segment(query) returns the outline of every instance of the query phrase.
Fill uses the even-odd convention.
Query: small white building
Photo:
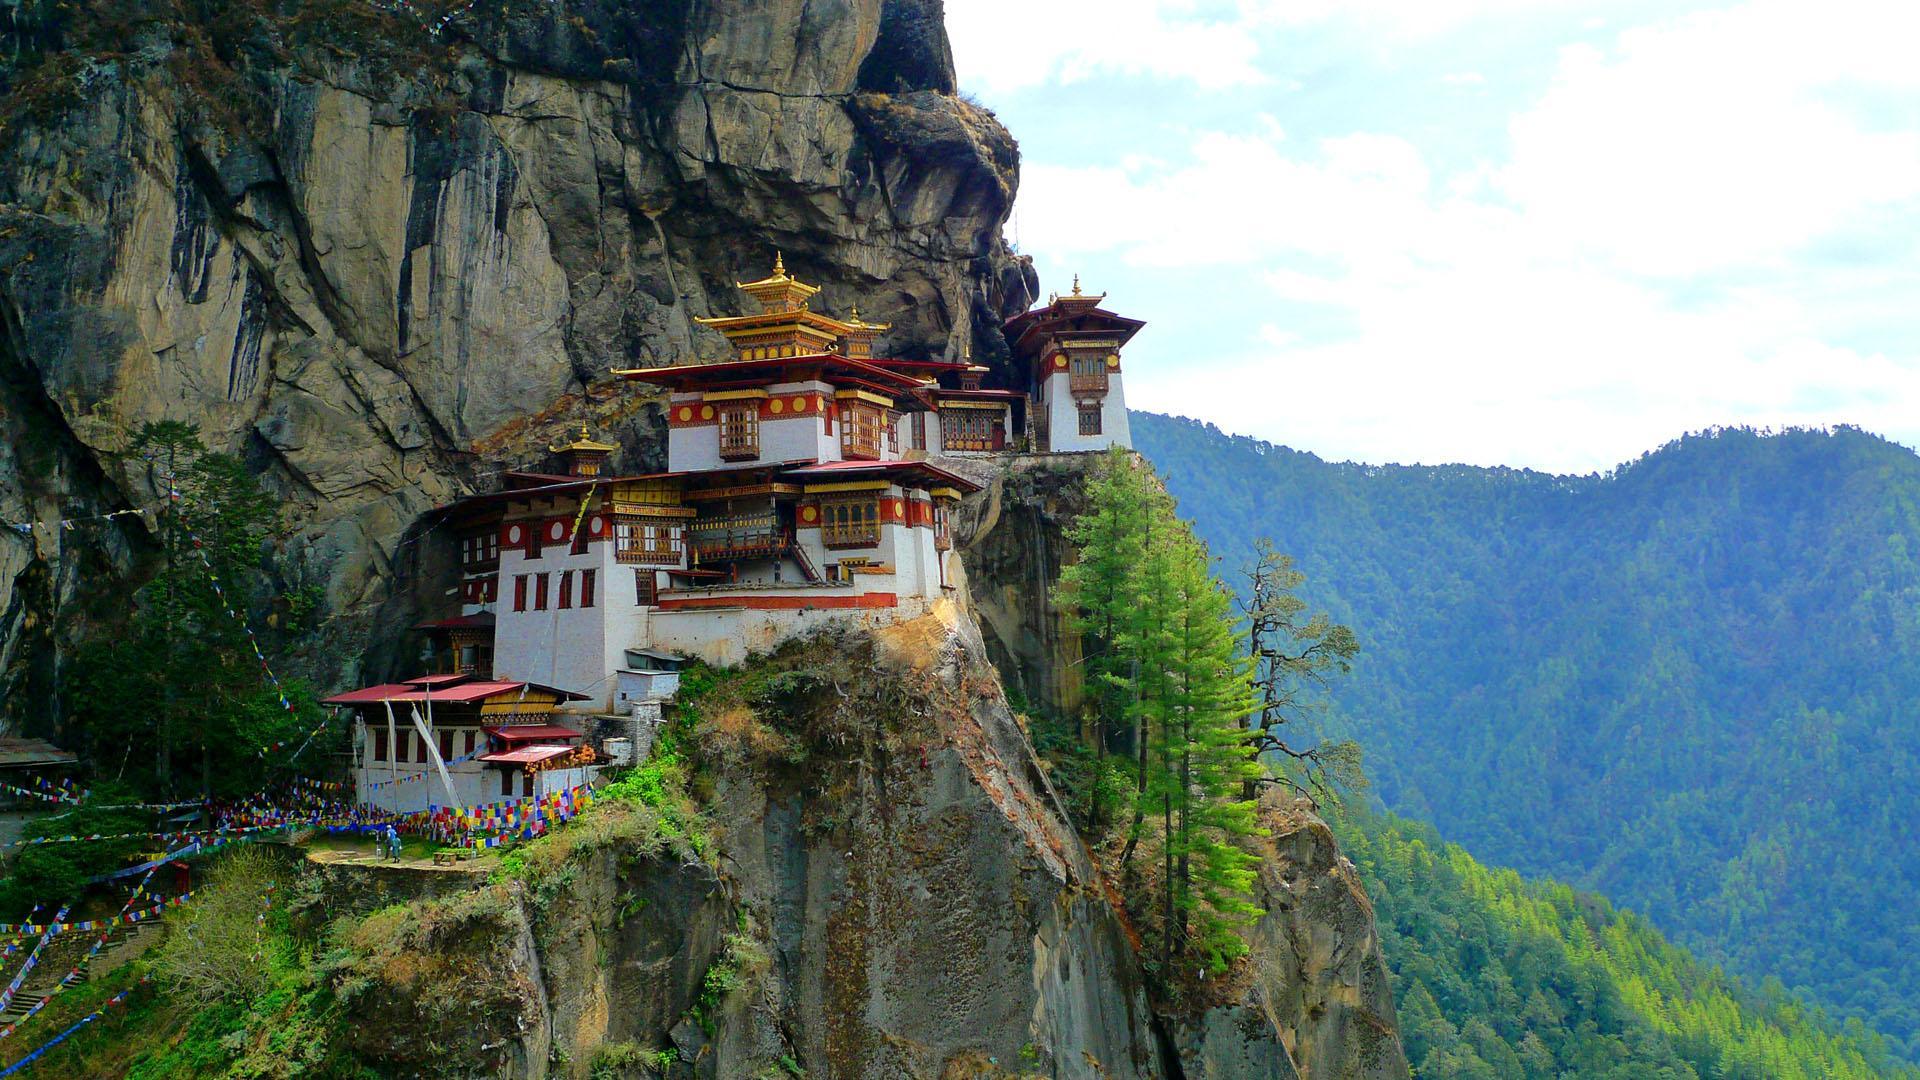
[[[1146,324],[1101,309],[1105,294],[1083,295],[1076,276],[1071,294],[1052,297],[1047,305],[1018,315],[1006,324],[1005,335],[1017,360],[1033,373],[1028,409],[1034,449],[1047,452],[1103,450],[1114,445],[1131,447],[1129,419],[1124,398],[1121,349]]]
[[[554,706],[576,696],[553,687],[520,681],[481,679],[461,674],[441,674],[367,687],[327,698],[324,704],[349,708],[354,712],[353,751],[356,802],[398,813],[509,803],[570,790],[590,782],[598,770],[597,757],[578,730],[555,722]]]

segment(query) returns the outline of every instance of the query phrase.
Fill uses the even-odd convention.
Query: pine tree
[[[1160,875],[1151,899],[1130,891],[1129,899],[1156,910],[1161,924],[1162,967],[1171,971],[1176,957],[1191,953],[1216,972],[1247,948],[1234,929],[1262,913],[1249,897],[1257,859],[1244,845],[1258,830],[1253,806],[1237,798],[1241,788],[1262,770],[1248,755],[1243,719],[1254,706],[1249,663],[1238,647],[1231,599],[1210,571],[1210,559],[1147,468],[1128,452],[1115,449],[1089,484],[1089,509],[1068,532],[1081,557],[1063,573],[1059,601],[1073,613],[1073,625],[1096,639],[1088,653],[1099,713],[1095,739],[1115,738],[1134,752],[1133,814],[1120,860],[1124,884],[1136,883],[1134,856],[1148,836],[1147,821],[1158,825]]]

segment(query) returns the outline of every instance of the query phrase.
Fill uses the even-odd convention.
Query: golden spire
[[[850,317],[846,320],[847,324],[858,330],[879,332],[892,328],[890,323],[883,324],[867,323],[861,317],[856,303],[851,309]]]
[[[583,421],[577,434],[572,441],[549,446],[549,451],[557,453],[564,453],[572,451],[611,452],[618,449],[617,445],[595,441],[591,438],[588,424]]]
[[[1058,303],[1067,302],[1076,307],[1085,307],[1091,305],[1096,305],[1105,298],[1106,293],[1094,294],[1083,292],[1079,276],[1076,272],[1073,276],[1072,288],[1070,293],[1065,295],[1054,293],[1050,295],[1050,303]]]
[[[767,313],[805,310],[808,300],[820,290],[815,286],[807,285],[788,275],[781,252],[777,251],[772,273],[758,282],[736,283],[737,287],[746,292],[756,300]]]

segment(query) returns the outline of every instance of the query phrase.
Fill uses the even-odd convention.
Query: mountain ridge
[[[1356,627],[1364,647],[1353,679],[1334,690],[1332,723],[1359,736],[1386,806],[1430,821],[1481,858],[1598,891],[1645,914],[1677,941],[1753,980],[1772,975],[1843,1016],[1861,1017],[1912,1057],[1920,986],[1902,964],[1920,932],[1879,896],[1907,894],[1920,880],[1920,860],[1902,846],[1903,794],[1920,769],[1907,744],[1920,703],[1920,625],[1911,614],[1920,603],[1920,456],[1855,428],[1770,434],[1733,428],[1683,438],[1608,473],[1574,477],[1463,466],[1348,466],[1178,419],[1138,413],[1136,439],[1229,569],[1245,564],[1253,538],[1265,534],[1299,558],[1310,599]]]

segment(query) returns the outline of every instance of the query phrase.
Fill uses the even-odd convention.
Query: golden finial
[[[782,252],[777,249],[775,263],[773,269],[772,277],[781,277],[785,275]]]
[[[1077,273],[1073,275],[1073,282],[1071,295],[1076,296],[1082,295],[1079,277]]]

